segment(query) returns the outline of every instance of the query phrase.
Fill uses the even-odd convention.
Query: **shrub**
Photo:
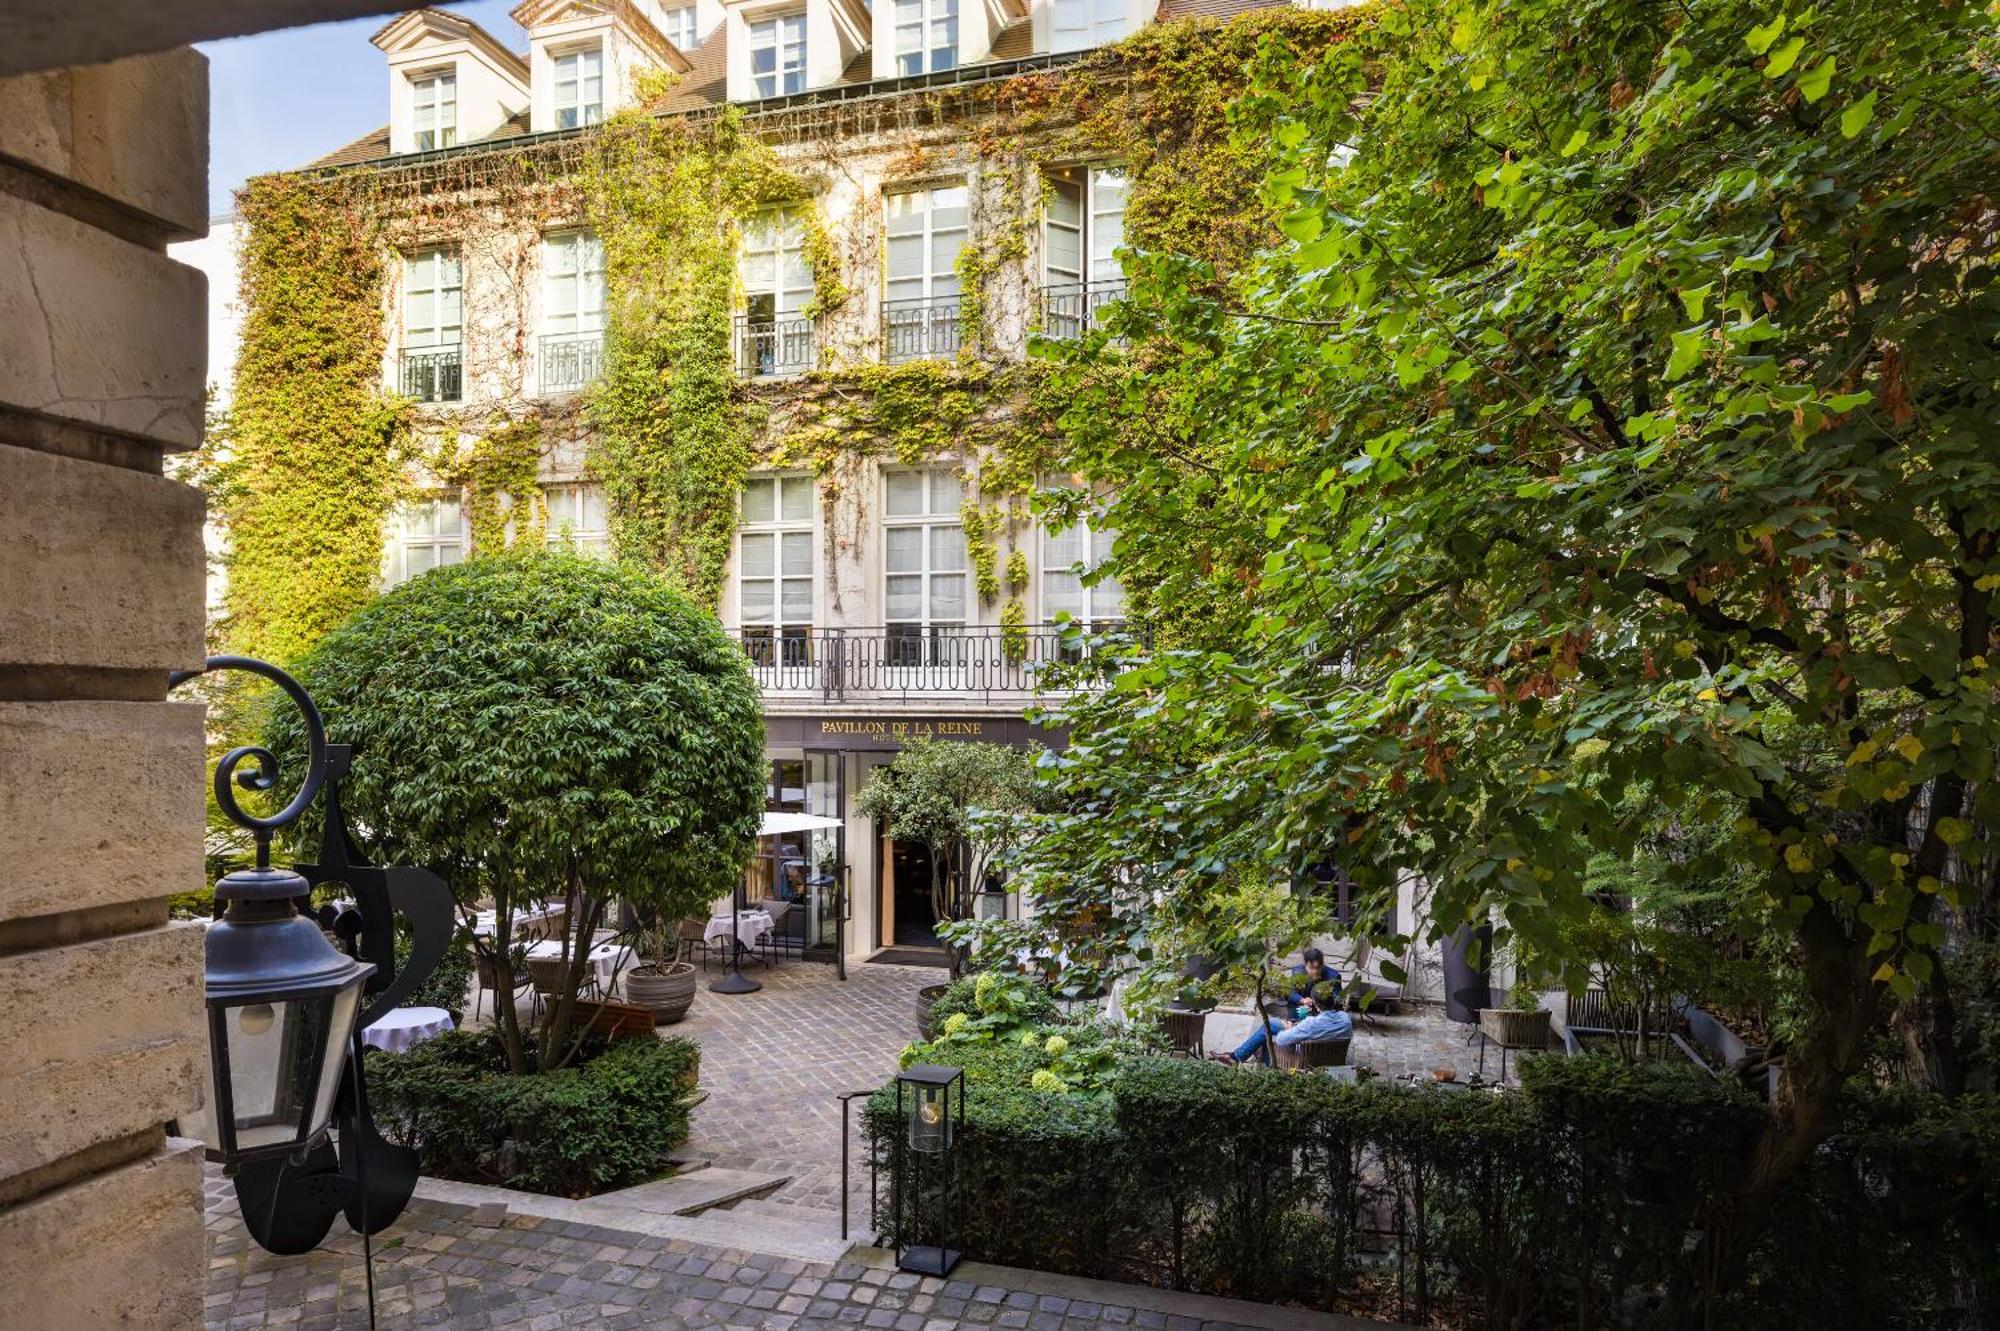
[[[463,1011],[468,996],[474,968],[469,931],[461,925],[455,929],[442,957],[433,971],[404,1001],[404,1006],[434,1006],[454,1013]],[[395,957],[398,970],[406,965],[412,950],[412,943],[406,931],[398,929]]]
[[[448,1033],[404,1053],[371,1052],[367,1057],[371,1106],[385,1136],[419,1150],[424,1174],[569,1197],[583,1196],[633,1184],[657,1173],[688,1136],[698,1046],[685,1039],[625,1039],[605,1043],[592,1037],[567,1067],[537,1075],[510,1074],[499,1038],[490,1031]]]

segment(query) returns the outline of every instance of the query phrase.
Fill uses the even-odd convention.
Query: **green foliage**
[[[551,897],[570,900],[570,929],[588,938],[614,897],[673,918],[694,913],[733,887],[747,863],[763,803],[762,723],[758,696],[742,653],[711,615],[644,570],[564,552],[512,553],[433,571],[370,603],[299,662],[298,679],[318,700],[331,735],[355,747],[354,770],[342,786],[343,803],[374,860],[422,864],[444,877],[463,906],[490,897],[499,909],[494,961],[511,969],[512,918],[518,906]],[[296,717],[288,710],[277,713],[267,741],[281,755],[302,748]],[[570,1001],[565,996],[544,1031],[542,1062],[551,1064],[566,1032]],[[512,1039],[511,1009],[503,1003],[500,1020]]]
[[[471,931],[461,926],[457,928],[438,963],[431,973],[404,1001],[403,1006],[433,1006],[452,1012],[463,1012],[470,990],[475,968]],[[395,961],[399,970],[406,965],[412,952],[412,943],[406,932],[398,930],[395,946]]]
[[[659,1173],[687,1138],[699,1047],[685,1039],[628,1038],[608,1043],[592,1040],[572,1065],[529,1077],[510,1073],[500,1039],[491,1032],[452,1032],[400,1054],[372,1050],[368,1056],[370,1106],[386,1137],[417,1149],[426,1175],[569,1197],[586,1196],[639,1183]]]
[[[430,459],[431,470],[453,489],[464,491],[472,552],[480,557],[506,550],[509,525],[515,541],[527,546],[541,545],[547,524],[547,507],[537,482],[544,443],[542,421],[533,417],[497,423],[467,448]],[[456,438],[449,445],[456,451]]]
[[[377,219],[338,188],[287,175],[254,179],[237,195],[242,239],[240,301],[244,312],[231,407],[209,447],[218,459],[207,488],[229,531],[224,636],[231,650],[281,662],[291,661],[373,594],[380,567],[384,521],[397,492],[404,410],[382,392],[384,251]]]

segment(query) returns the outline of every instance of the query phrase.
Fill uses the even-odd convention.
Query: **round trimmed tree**
[[[330,738],[355,750],[340,796],[356,834],[375,859],[427,866],[448,880],[463,912],[490,898],[498,913],[493,936],[475,944],[497,972],[499,994],[512,993],[516,910],[547,899],[565,899],[573,937],[589,938],[619,898],[669,919],[697,912],[735,886],[752,850],[764,800],[763,727],[759,697],[744,654],[711,614],[644,570],[566,553],[540,551],[491,557],[428,573],[370,602],[299,661],[294,672],[323,710]],[[558,1067],[569,1054],[572,1007],[588,958],[574,948],[567,980],[530,1044],[509,1002],[496,1005],[501,1036],[515,1072]],[[279,753],[303,751],[295,716],[281,712],[270,745]]]

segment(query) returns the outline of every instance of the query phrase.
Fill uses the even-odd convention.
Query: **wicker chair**
[[[474,1017],[479,1015],[481,1000],[484,992],[494,991],[497,1013],[497,1005],[499,981],[496,968],[490,958],[475,954],[475,968],[476,978]],[[513,976],[513,995],[517,997],[531,982],[526,973],[516,972]]]
[[[696,952],[700,954],[704,973],[708,968],[711,946],[705,935],[706,920],[699,917],[685,917],[680,920],[677,927],[676,960],[690,961]]]
[[[1288,1047],[1277,1045],[1277,1067],[1289,1070],[1309,1070],[1321,1068],[1347,1066],[1351,1037],[1329,1037],[1303,1041]]]
[[[1159,1016],[1160,1025],[1170,1042],[1174,1056],[1199,1058],[1203,1056],[1206,1012],[1169,1008]]]

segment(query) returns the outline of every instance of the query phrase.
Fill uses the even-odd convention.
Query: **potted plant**
[[[674,1024],[684,1019],[693,1002],[696,986],[695,966],[691,963],[673,960],[675,938],[670,932],[654,929],[641,934],[639,950],[645,960],[625,974],[625,995],[631,1003],[651,1009],[655,1024]]]
[[[1507,1047],[1539,1049],[1547,1047],[1550,1029],[1551,1013],[1541,1005],[1539,992],[1522,976],[1518,976],[1507,993],[1504,1006],[1483,1008],[1478,1012],[1480,1028],[1487,1038]]]

